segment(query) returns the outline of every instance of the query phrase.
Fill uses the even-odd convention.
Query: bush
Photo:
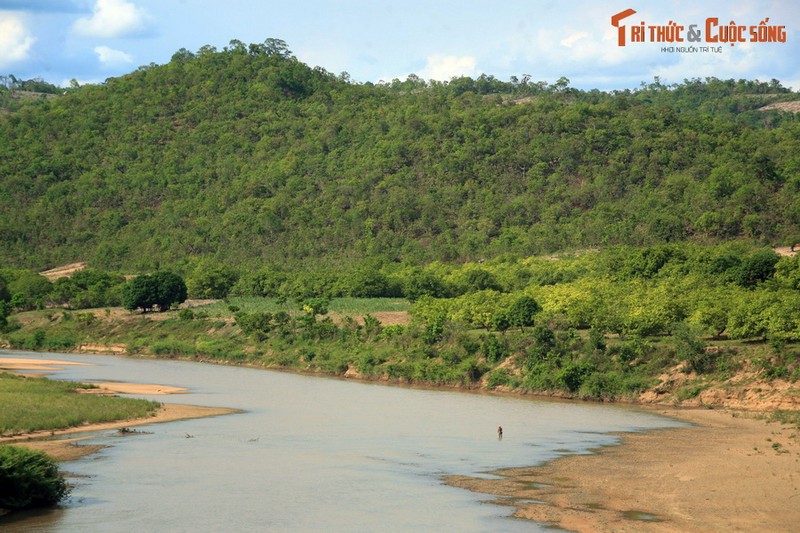
[[[673,331],[676,349],[676,358],[680,361],[686,362],[688,371],[694,371],[698,373],[704,373],[713,371],[716,365],[716,354],[711,352],[707,352],[706,345],[699,337],[697,333],[682,323],[675,326]]]
[[[622,378],[620,374],[616,372],[609,372],[607,373],[593,373],[587,377],[580,387],[580,395],[582,399],[605,400],[612,400],[616,398],[622,389]]]
[[[487,375],[486,384],[487,389],[494,389],[500,386],[509,386],[512,382],[512,377],[509,373],[507,369],[498,369],[493,371]]]
[[[192,356],[196,354],[196,348],[194,343],[189,342],[169,337],[169,338],[156,342],[151,345],[150,350],[154,355],[162,357],[189,356]]]
[[[494,362],[499,362],[506,358],[510,354],[509,343],[506,339],[500,340],[495,334],[489,334],[481,337],[481,350],[487,361]]]
[[[14,446],[0,445],[0,508],[10,510],[20,510],[29,508],[55,505],[63,499],[68,496],[70,490],[63,478],[60,474],[54,461],[44,453]]]

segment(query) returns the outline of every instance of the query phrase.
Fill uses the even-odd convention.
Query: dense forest
[[[207,45],[196,52],[178,50],[168,64],[147,66],[104,83],[57,90],[45,82],[2,78],[0,96],[0,261],[10,267],[39,269],[78,260],[109,271],[143,272],[166,267],[186,274],[204,260],[245,269],[271,263],[283,269],[297,264],[354,265],[366,258],[413,265],[484,260],[510,254],[521,257],[555,251],[614,245],[642,246],[674,242],[717,243],[741,238],[760,244],[789,244],[800,239],[800,150],[800,125],[795,114],[760,109],[769,103],[798,99],[775,79],[769,82],[704,79],[666,86],[657,80],[638,89],[609,92],[575,90],[563,78],[551,84],[525,76],[505,82],[488,75],[429,83],[415,76],[383,84],[359,83],[297,61],[282,41],[269,39],[262,44],[231,43],[221,51]]]

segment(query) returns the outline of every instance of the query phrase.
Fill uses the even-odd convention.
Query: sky
[[[800,91],[800,11],[795,0],[754,1],[750,0],[633,0],[611,1],[585,0],[385,0],[21,0],[0,0],[0,76],[12,74],[19,79],[41,79],[57,85],[96,83],[134,71],[143,65],[168,63],[175,52],[183,48],[194,53],[206,44],[222,50],[234,39],[250,45],[271,38],[284,40],[297,59],[336,74],[346,73],[355,82],[388,82],[414,74],[426,80],[449,81],[452,77],[490,75],[505,82],[514,77],[553,83],[565,76],[573,88],[608,90],[634,88],[658,78],[662,84],[673,84],[696,78],[779,80],[783,85]],[[612,16],[619,15],[616,28],[612,23]]]

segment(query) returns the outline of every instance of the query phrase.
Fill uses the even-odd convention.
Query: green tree
[[[388,277],[382,273],[377,265],[364,265],[351,272],[346,281],[345,293],[352,297],[361,298],[373,298],[395,296],[396,294],[392,289]]]
[[[440,278],[431,272],[416,267],[405,279],[403,283],[403,293],[406,298],[414,302],[424,296],[429,296],[437,298],[446,296],[447,292],[444,284]]]
[[[800,290],[800,255],[794,255],[796,256],[782,258],[776,265],[776,278],[783,287],[795,290]]]
[[[8,321],[7,319],[11,312],[11,308],[9,303],[0,299],[0,332],[5,332],[8,327]]]
[[[747,256],[742,262],[738,269],[735,281],[740,285],[744,287],[753,287],[760,283],[773,277],[776,270],[776,265],[780,258],[772,249],[765,249]]]
[[[152,308],[156,301],[155,287],[149,275],[141,275],[127,281],[120,291],[122,306],[131,311],[138,309],[146,312]]]
[[[541,311],[541,307],[535,299],[529,296],[525,295],[514,301],[508,310],[508,318],[510,326],[518,327],[524,331],[524,327],[533,325],[535,315]]]
[[[187,288],[183,279],[178,275],[168,271],[160,271],[153,274],[151,278],[155,286],[155,300],[153,303],[159,307],[161,311],[166,311],[174,304],[179,304],[184,302],[187,298]]]
[[[38,305],[43,305],[44,301],[52,290],[52,283],[45,277],[33,272],[27,270],[5,269],[0,272],[0,277],[5,279],[7,283],[7,291],[11,294],[12,298],[16,298],[16,303],[11,306],[24,310],[29,310]]]
[[[458,282],[459,288],[462,293],[490,290],[500,291],[501,287],[492,273],[482,268],[470,268],[465,271]]]
[[[171,272],[165,271],[160,271],[150,275],[141,275],[128,281],[122,288],[120,293],[122,305],[129,310],[141,309],[145,312],[155,307],[162,311],[166,311],[174,304],[179,304],[185,301],[187,297],[186,285],[181,277]]]
[[[0,445],[0,509],[13,510],[19,510],[37,507],[53,506],[61,501],[69,494],[70,490],[64,479],[59,472],[56,463],[43,452],[7,445]]]
[[[236,283],[239,277],[237,272],[230,267],[216,262],[208,261],[202,261],[193,271],[186,281],[186,285],[188,292],[193,298],[206,299],[221,299],[226,298]]]
[[[7,302],[11,299],[11,294],[8,289],[8,285],[5,279],[0,275],[0,301]]]

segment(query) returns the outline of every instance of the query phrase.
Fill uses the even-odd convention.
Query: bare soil
[[[498,480],[455,475],[447,478],[448,484],[499,497],[495,502],[516,507],[515,516],[553,524],[570,531],[635,533],[784,532],[795,531],[800,521],[800,444],[796,428],[767,423],[741,414],[711,410],[662,410],[658,412],[696,424],[692,427],[623,435],[621,445],[601,449],[594,455],[567,456],[538,467],[507,469],[496,472]],[[513,428],[506,428],[504,439],[513,438]]]
[[[763,111],[772,110],[778,110],[782,111],[795,113],[800,112],[800,101],[792,101],[788,102],[778,102],[770,104],[759,109]]]
[[[85,261],[76,263],[65,265],[41,272],[39,274],[51,281],[64,277],[69,277],[74,273],[87,267]]]

